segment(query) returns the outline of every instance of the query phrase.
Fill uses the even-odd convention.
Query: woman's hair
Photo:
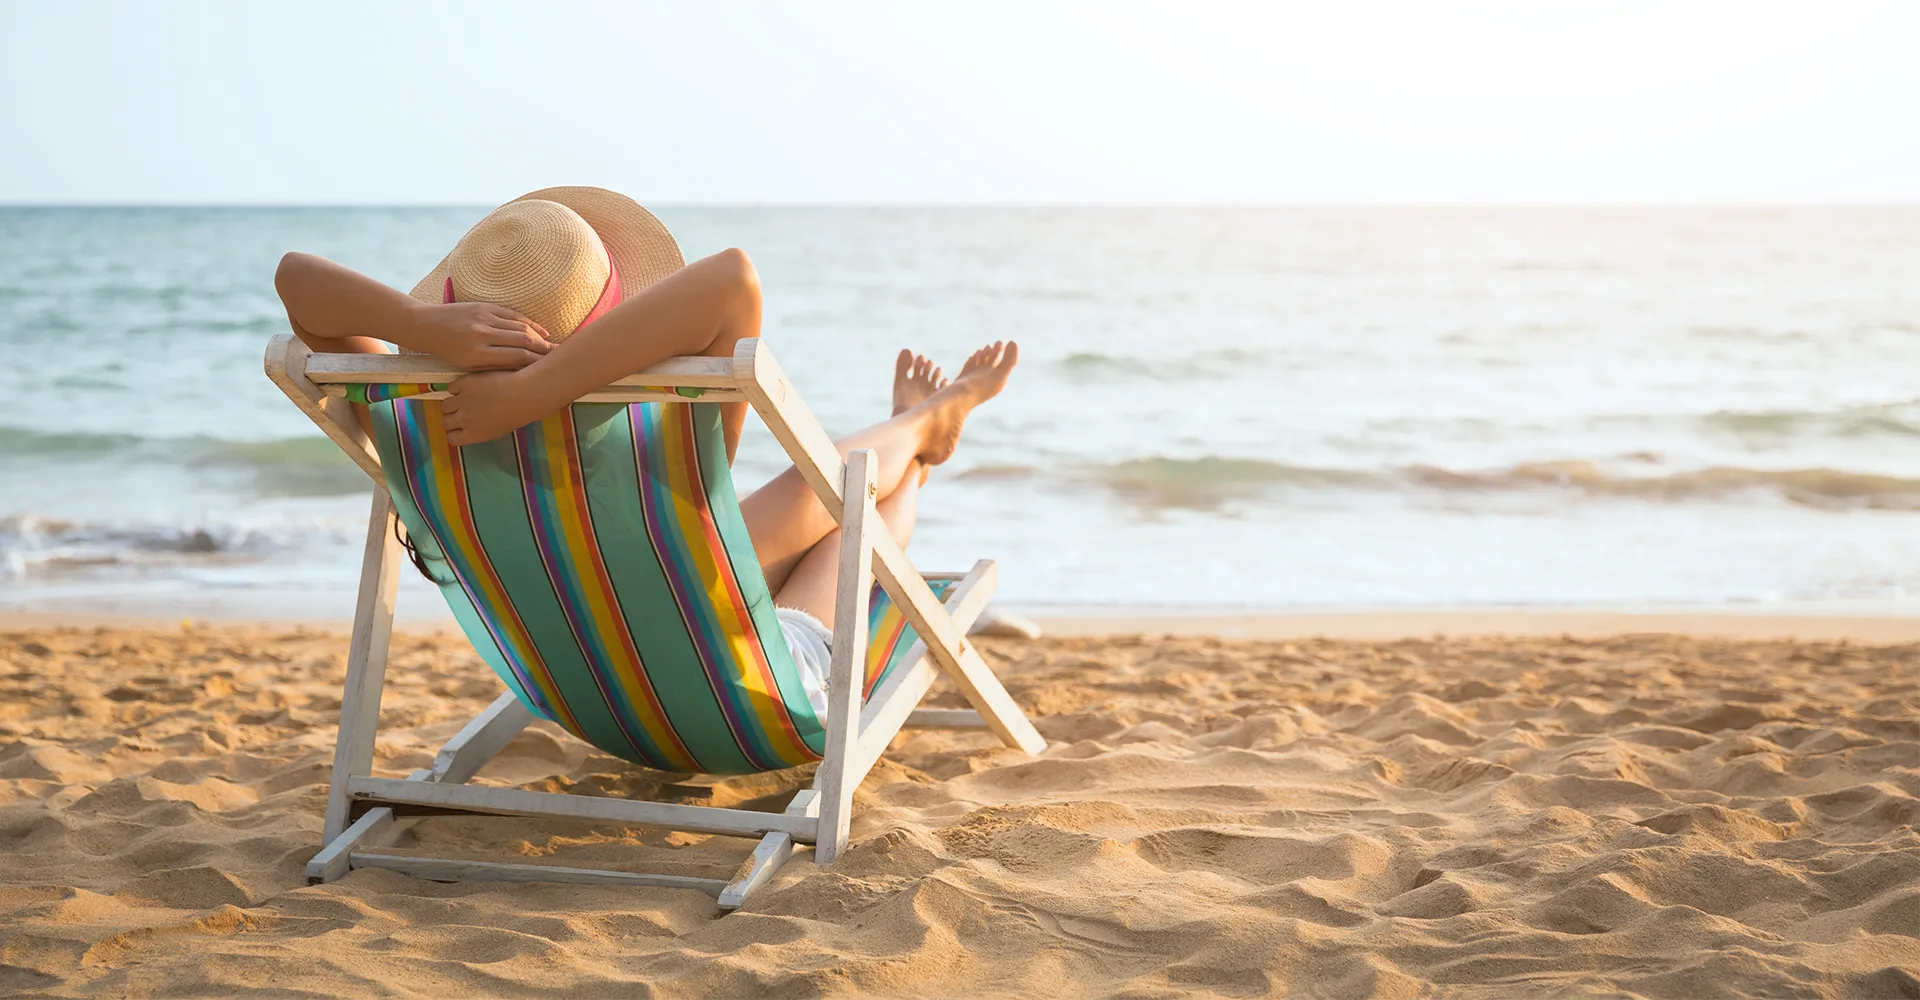
[[[437,585],[445,586],[457,582],[450,576],[444,580],[430,568],[428,556],[422,554],[398,519],[395,519],[395,535],[406,551],[410,560],[418,572],[429,581]],[[433,557],[431,561],[445,564],[445,557]]]

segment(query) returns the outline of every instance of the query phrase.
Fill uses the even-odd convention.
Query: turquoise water
[[[892,351],[908,345],[953,362],[984,340],[1018,338],[1026,358],[1009,392],[977,415],[954,462],[936,473],[913,548],[923,567],[964,567],[983,554],[1000,558],[1011,603],[1286,607],[1496,604],[1912,606],[1920,597],[1920,208],[794,209],[660,208],[691,257],[736,244],[754,255],[767,291],[767,339],[828,429],[842,433],[884,416]],[[342,616],[349,607],[366,507],[364,482],[260,374],[261,348],[286,325],[270,284],[275,261],[289,248],[314,251],[407,287],[483,212],[480,208],[0,209],[0,607]],[[735,473],[748,488],[780,468],[778,449],[755,429]],[[403,603],[432,612],[431,593],[410,580]]]

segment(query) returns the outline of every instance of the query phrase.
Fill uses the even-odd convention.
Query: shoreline
[[[1723,608],[1416,608],[1295,611],[1233,611],[1142,609],[1103,613],[1053,611],[1025,616],[1040,625],[1046,635],[1093,637],[1128,635],[1270,639],[1384,640],[1440,637],[1581,638],[1641,634],[1665,634],[1728,639],[1776,639],[1894,644],[1920,642],[1920,616],[1891,614],[1883,610],[1854,612],[1773,609],[1735,610]]]
[[[1000,610],[1038,624],[1045,636],[1093,638],[1140,635],[1240,639],[1308,639],[1385,640],[1440,637],[1590,637],[1641,634],[1669,634],[1709,638],[1844,641],[1886,645],[1920,642],[1920,615],[1896,615],[1878,607],[1853,613],[1804,609],[1650,608],[1456,608],[1281,610],[1101,606],[1029,608],[1013,605]],[[60,629],[267,629],[346,633],[350,619],[214,614],[157,615],[67,611],[0,610],[0,631]],[[458,634],[451,616],[397,618],[394,631],[411,635]]]

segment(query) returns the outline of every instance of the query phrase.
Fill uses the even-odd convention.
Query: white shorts
[[[776,608],[776,615],[798,671],[804,691],[817,716],[824,722],[828,710],[826,692],[830,674],[832,632],[811,614],[796,609]]]

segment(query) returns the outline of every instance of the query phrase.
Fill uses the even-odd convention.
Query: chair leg
[[[872,583],[873,529],[879,520],[875,506],[876,487],[870,451],[860,448],[847,456],[843,488],[846,501],[841,521],[842,539],[838,572],[830,675],[827,686],[828,714],[825,751],[819,772],[820,813],[815,856],[819,864],[831,864],[844,849],[849,837],[852,796],[858,780],[851,772],[859,741],[863,668],[867,643],[869,600]]]
[[[373,496],[341,708],[324,829],[324,840],[332,843],[347,829],[350,803],[348,784],[351,778],[370,776],[396,597],[399,545],[394,531],[395,509],[385,488],[376,486]]]
[[[305,871],[309,884],[319,884],[344,877],[353,866],[353,854],[368,848],[388,846],[397,842],[419,819],[415,818],[396,818],[392,807],[378,806],[365,812],[339,835],[331,840],[308,862]],[[432,772],[423,769],[413,771],[407,780],[432,781]]]
[[[510,691],[499,696],[488,708],[466,724],[436,754],[432,768],[415,770],[407,781],[464,784],[512,740],[531,721],[532,715]],[[361,856],[366,849],[392,845],[419,819],[395,817],[392,807],[381,805],[368,810],[324,847],[307,865],[306,872],[310,884],[331,881],[345,875],[352,867],[364,867]]]
[[[1006,744],[1034,755],[1043,751],[1047,744],[1021,709],[912,566],[901,549],[887,533],[878,532],[873,539],[875,551],[872,563],[876,577],[927,647],[928,654],[953,681],[993,733]]]
[[[757,846],[747,871],[728,884],[718,897],[718,906],[725,911],[738,908],[751,893],[767,882],[794,853],[795,844],[790,834],[782,832],[767,833]],[[798,792],[784,812],[789,815],[818,815],[820,801],[816,789],[804,789]]]

